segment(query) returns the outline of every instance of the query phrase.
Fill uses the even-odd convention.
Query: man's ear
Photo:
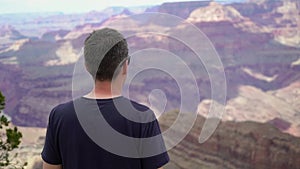
[[[126,75],[127,73],[128,67],[127,60],[126,63],[123,64],[122,69],[122,75]]]
[[[86,71],[90,72],[89,71],[89,70],[85,61],[84,63]]]

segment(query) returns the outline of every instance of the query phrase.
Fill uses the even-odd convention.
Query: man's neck
[[[121,96],[122,92],[122,86],[118,86],[112,82],[110,81],[96,81],[94,87],[92,91],[83,97],[98,99],[112,98]]]

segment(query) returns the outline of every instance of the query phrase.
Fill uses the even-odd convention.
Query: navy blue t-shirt
[[[50,164],[56,165],[61,164],[64,169],[155,169],[163,166],[169,161],[169,157],[166,151],[157,155],[138,158],[139,157],[126,157],[112,153],[100,146],[87,134],[78,118],[79,117],[75,110],[76,106],[80,106],[86,116],[100,113],[111,127],[118,132],[129,137],[136,138],[147,138],[155,136],[160,136],[158,142],[149,144],[151,149],[158,149],[158,146],[164,145],[164,142],[160,134],[161,133],[158,122],[154,116],[154,113],[147,107],[132,101],[124,97],[120,96],[115,98],[107,99],[91,99],[83,97],[77,99],[57,106],[52,110],[50,114],[45,143],[43,150],[41,154],[44,161]],[[120,111],[122,111],[122,105],[126,105],[130,102],[135,109],[141,112],[141,116],[154,117],[154,120],[147,122],[137,122],[126,118]],[[96,104],[100,111],[96,111],[90,107],[94,104]],[[94,128],[95,132],[104,132],[100,129]],[[119,102],[119,107],[116,109],[115,101]],[[129,108],[124,106],[124,111]],[[77,105],[74,106],[75,101],[77,101]],[[141,144],[136,146],[140,148]]]

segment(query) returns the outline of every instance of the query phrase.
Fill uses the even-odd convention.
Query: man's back
[[[105,150],[95,143],[86,133],[80,124],[74,108],[74,102],[72,101],[67,103],[59,105],[52,110],[50,115],[45,145],[42,153],[42,157],[44,161],[50,164],[61,164],[64,169],[155,169],[160,167],[167,163],[170,160],[166,152],[156,156],[145,158],[129,158],[116,155]],[[160,134],[159,126],[156,120],[146,123],[139,123],[129,120],[121,114],[120,114],[118,110],[122,110],[122,107],[117,109],[113,102],[115,101],[126,104],[131,103],[136,110],[149,114],[146,116],[154,116],[153,112],[149,111],[148,107],[142,105],[131,101],[121,96],[111,99],[91,99],[83,97],[77,99],[85,111],[84,113],[88,116],[90,111],[95,111],[90,109],[90,104],[97,102],[101,113],[110,126],[118,132],[127,136],[137,138],[145,138],[154,136]],[[101,129],[94,128],[97,132],[101,132]]]

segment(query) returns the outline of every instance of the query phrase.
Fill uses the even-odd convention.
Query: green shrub
[[[21,142],[22,134],[18,129],[18,128],[11,125],[10,122],[5,115],[4,116],[3,110],[5,107],[5,99],[0,90],[0,168],[3,169],[22,169],[28,164],[26,163],[20,164],[20,162],[15,158],[19,155],[16,153],[12,151],[15,149],[17,149]]]

